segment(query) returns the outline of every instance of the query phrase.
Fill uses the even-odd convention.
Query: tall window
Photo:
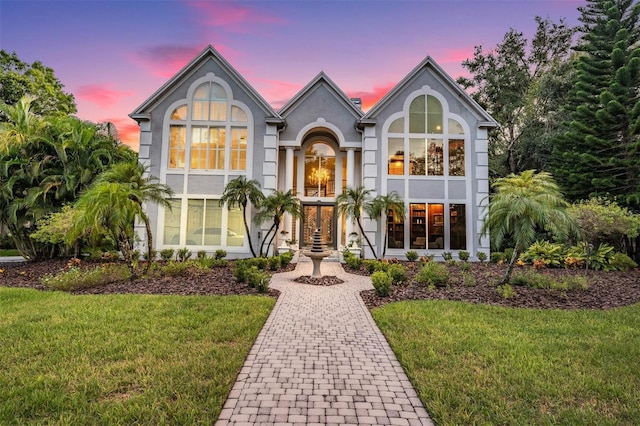
[[[228,94],[222,85],[210,81],[199,85],[193,93],[193,97],[187,104],[177,107],[169,117],[169,136],[168,169],[184,169],[186,164],[190,171],[244,171],[247,167],[247,150],[249,134],[248,130],[249,120],[248,114],[238,103],[228,98]]]
[[[328,145],[324,143],[316,143],[309,146],[305,152],[305,196],[331,197],[335,196],[335,172],[336,166],[335,151]]]
[[[404,117],[396,119],[389,125],[387,145],[388,149],[388,175],[403,175],[407,173],[413,176],[465,176],[465,135],[462,124],[452,118],[445,119],[446,114],[441,103],[434,95],[419,95],[412,100]],[[403,163],[408,163],[409,167],[405,169]],[[405,122],[409,123],[405,130]]]

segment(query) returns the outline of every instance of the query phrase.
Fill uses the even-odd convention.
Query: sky
[[[123,141],[137,150],[139,127],[128,115],[208,45],[213,45],[250,84],[276,109],[282,106],[322,70],[349,96],[362,98],[365,112],[429,54],[454,79],[467,73],[460,63],[473,55],[475,45],[487,50],[494,48],[510,28],[520,31],[530,40],[536,28],[535,15],[557,21],[563,17],[570,26],[578,24],[579,8],[586,0],[281,0],[220,1],[174,0],[0,0],[0,49],[16,53],[21,60],[28,63],[39,61],[52,68],[66,91],[75,95],[79,118],[96,122],[110,121],[115,124]]]

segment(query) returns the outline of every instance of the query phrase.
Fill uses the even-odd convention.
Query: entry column
[[[285,172],[285,191],[293,190],[294,168],[294,147],[286,147]],[[287,231],[290,239],[294,238],[292,231],[292,218],[290,214],[286,212],[284,219],[284,230]]]
[[[346,184],[348,188],[355,188],[355,148],[347,148],[347,155],[346,178]],[[347,241],[345,241],[345,245],[349,243],[349,235],[354,231],[353,220],[346,220],[346,231]]]

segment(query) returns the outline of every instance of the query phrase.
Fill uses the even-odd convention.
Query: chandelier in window
[[[317,185],[324,185],[328,182],[329,178],[329,172],[325,169],[324,168],[320,169],[313,168],[311,172],[309,177],[311,182]]]

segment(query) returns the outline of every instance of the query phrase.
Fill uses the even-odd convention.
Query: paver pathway
[[[369,278],[346,274],[337,262],[322,262],[323,275],[335,275],[345,280],[344,284],[325,287],[295,283],[293,279],[302,275],[310,275],[312,268],[311,262],[299,261],[295,271],[274,275],[271,286],[283,292],[250,352],[220,415],[217,425],[259,424],[263,425],[316,424],[433,425],[427,413],[393,353],[358,294],[362,290],[372,288]]]

